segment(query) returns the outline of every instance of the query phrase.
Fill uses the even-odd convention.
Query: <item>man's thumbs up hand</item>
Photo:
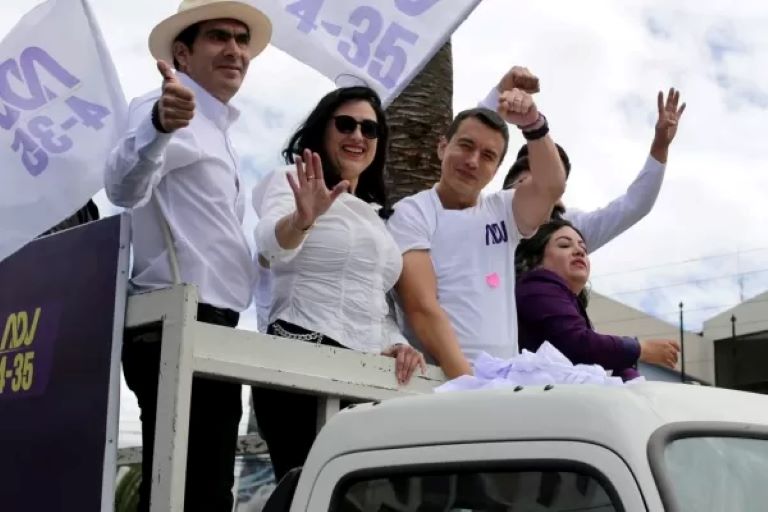
[[[165,61],[159,60],[157,64],[157,68],[163,78],[162,94],[158,102],[158,121],[164,132],[171,132],[188,126],[194,116],[195,106],[194,93],[180,82],[173,69]]]

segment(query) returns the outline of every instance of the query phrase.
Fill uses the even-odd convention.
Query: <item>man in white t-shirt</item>
[[[403,270],[396,288],[409,333],[440,366],[449,378],[472,373],[470,362],[482,350],[499,357],[513,357],[518,353],[515,296],[514,252],[519,240],[533,234],[541,224],[548,220],[551,209],[565,190],[565,174],[555,146],[548,134],[548,125],[529,94],[519,88],[501,93],[497,113],[482,107],[459,113],[436,148],[441,164],[441,179],[435,187],[404,199],[396,204],[388,225],[403,254]],[[516,193],[506,190],[481,197],[481,191],[494,177],[507,150],[509,135],[505,121],[520,127],[528,141],[531,170],[531,185]]]

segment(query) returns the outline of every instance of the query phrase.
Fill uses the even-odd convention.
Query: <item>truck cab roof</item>
[[[645,382],[626,386],[610,387],[587,385],[566,385],[525,387],[440,393],[394,399],[355,406],[340,412],[325,425],[313,446],[296,493],[295,510],[302,510],[320,472],[349,456],[381,459],[384,453],[393,453],[391,469],[403,464],[405,459],[396,454],[415,453],[424,448],[445,450],[451,447],[475,447],[487,454],[490,445],[491,457],[503,462],[519,450],[509,447],[516,446],[530,454],[533,447],[546,443],[578,445],[613,454],[626,468],[640,490],[648,510],[679,510],[660,503],[665,500],[665,478],[659,469],[666,450],[668,443],[690,436],[752,438],[768,439],[768,396],[693,385]],[[666,497],[675,493],[667,489]]]
[[[638,446],[638,439],[646,440],[659,428],[670,423],[689,422],[720,422],[768,425],[768,396],[701,386],[651,382],[645,382],[628,386],[610,387],[587,385],[564,385],[441,393],[401,398],[351,407],[339,413],[323,428],[316,443],[317,452],[344,452],[407,446],[464,442],[533,439],[573,439],[602,444],[623,451],[627,446]]]

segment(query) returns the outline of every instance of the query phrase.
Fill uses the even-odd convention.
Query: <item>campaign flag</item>
[[[274,26],[272,44],[333,80],[337,86],[359,85],[364,83],[377,91],[386,105],[392,102],[481,1],[476,0],[332,0],[248,0],[270,17]]]
[[[0,201],[0,262],[35,237],[73,214],[103,187],[104,163],[125,122],[126,102],[111,59],[87,0],[48,0],[27,13],[0,43]]]

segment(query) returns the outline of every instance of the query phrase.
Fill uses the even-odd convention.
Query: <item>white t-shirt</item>
[[[461,210],[448,210],[443,207],[434,187],[401,200],[395,206],[395,211],[388,223],[388,227],[403,254],[412,250],[429,250],[437,280],[437,292],[439,303],[448,315],[465,356],[471,361],[483,350],[496,357],[511,358],[518,354],[515,290],[514,252],[521,237],[512,213],[512,191],[502,191],[482,196],[476,206]],[[410,334],[409,326],[403,325],[404,330]]]

